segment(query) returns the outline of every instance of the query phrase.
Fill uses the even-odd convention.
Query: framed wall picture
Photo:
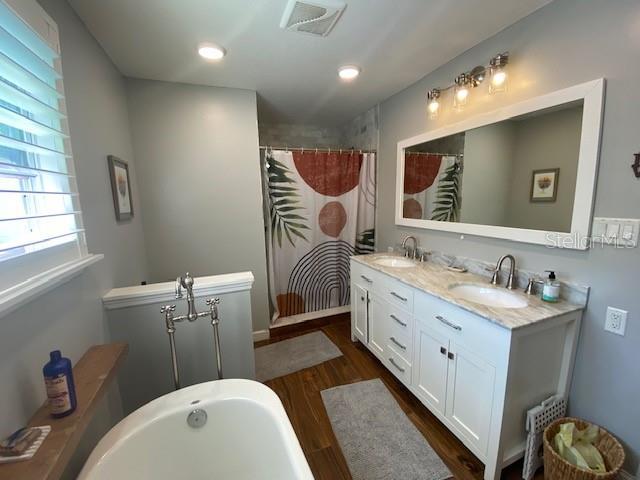
[[[129,170],[126,162],[114,156],[108,155],[108,162],[114,206],[117,221],[127,220],[133,217],[133,209],[131,189]]]
[[[534,170],[532,174],[532,178],[530,198],[530,202],[555,202],[557,197],[558,181],[560,168],[550,169]]]

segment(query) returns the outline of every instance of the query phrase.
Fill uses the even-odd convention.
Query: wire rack
[[[522,476],[524,480],[531,480],[539,467],[543,465],[543,456],[542,447],[544,430],[550,423],[559,418],[565,416],[566,408],[566,399],[560,396],[552,396],[527,412],[526,427],[528,434],[526,444],[523,471]]]

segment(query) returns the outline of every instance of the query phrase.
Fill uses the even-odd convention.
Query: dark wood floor
[[[347,314],[310,322],[301,326],[283,327],[272,333],[272,339],[255,344],[260,346],[320,329],[342,350],[343,356],[304,370],[266,382],[279,396],[288,414],[316,480],[347,480],[352,478],[333,432],[320,395],[322,390],[337,386],[380,377],[403,410],[450,469],[456,480],[481,479],[483,475],[483,464],[421,404],[362,344],[351,342],[349,315]],[[518,462],[505,471],[502,479],[513,480],[521,478],[522,463]],[[543,476],[539,473],[535,480],[542,480]]]

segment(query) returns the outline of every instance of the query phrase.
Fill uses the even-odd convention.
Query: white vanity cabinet
[[[466,310],[353,259],[351,265],[352,308],[352,339],[361,341],[402,383],[485,464],[485,480],[499,480],[501,469],[521,457],[524,451],[526,434],[524,422],[527,410],[554,394],[566,394],[569,386],[575,352],[575,346],[581,314],[577,310],[522,327],[512,329]]]

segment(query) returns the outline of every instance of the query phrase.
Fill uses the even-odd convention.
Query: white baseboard
[[[263,330],[253,331],[253,341],[256,342],[269,339],[270,338],[270,334],[268,329]]]
[[[294,315],[286,317],[281,317],[276,320],[274,324],[272,324],[270,328],[276,328],[284,326],[292,325],[315,319],[346,313],[350,311],[350,305],[344,305],[346,306],[334,307],[327,309],[311,312]]]

